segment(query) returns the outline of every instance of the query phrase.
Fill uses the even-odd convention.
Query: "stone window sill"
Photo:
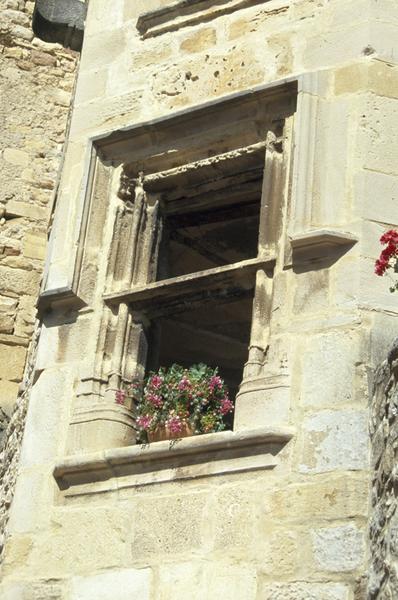
[[[145,445],[138,445],[111,449],[88,454],[73,455],[58,462],[54,469],[54,476],[65,497],[86,495],[163,482],[212,476],[221,474],[274,468],[277,463],[277,455],[293,436],[293,429],[286,427],[269,427],[252,431],[238,432],[229,431],[190,437],[179,440],[163,441]]]

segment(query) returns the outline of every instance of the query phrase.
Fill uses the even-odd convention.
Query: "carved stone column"
[[[156,265],[158,230],[158,206],[156,201],[149,201],[143,187],[143,175],[131,180],[123,172],[116,207],[114,212],[111,239],[108,245],[106,272],[100,285],[101,293],[94,313],[92,334],[96,341],[92,356],[88,358],[87,375],[83,374],[79,383],[70,428],[68,446],[69,452],[97,450],[135,444],[134,408],[128,394],[129,385],[134,377],[143,376],[147,350],[147,343],[142,316],[133,315],[128,303],[123,302],[111,308],[107,307],[102,300],[102,293],[106,290],[122,290],[138,284],[143,284],[152,279]],[[127,395],[124,404],[116,402],[116,393],[120,389]]]
[[[252,323],[248,360],[244,367],[243,378],[236,400],[234,430],[248,430],[267,425],[285,425],[288,419],[289,399],[289,382],[286,372],[273,373],[268,367],[267,359],[270,345],[270,327],[272,307],[273,281],[273,274],[260,269],[257,273],[253,304]],[[270,130],[267,136],[260,220],[259,243],[258,253],[260,257],[271,253],[278,257],[278,252],[282,254],[281,239],[286,187],[286,171],[288,162],[291,136],[285,123],[283,139]]]

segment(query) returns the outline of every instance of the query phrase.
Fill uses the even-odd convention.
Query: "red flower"
[[[386,232],[381,236],[380,241],[383,244],[392,243],[396,245],[398,244],[398,232],[394,230],[390,230]]]
[[[393,230],[389,230],[382,235],[379,241],[387,247],[382,250],[379,258],[375,261],[375,271],[376,275],[381,276],[385,275],[386,270],[392,266],[390,263],[391,259],[398,258],[398,231]]]

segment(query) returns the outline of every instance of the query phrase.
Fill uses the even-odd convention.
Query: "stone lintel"
[[[294,430],[288,427],[268,427],[260,429],[239,432],[229,431],[194,436],[182,439],[116,448],[94,453],[74,455],[63,459],[56,464],[53,474],[65,496],[99,493],[104,491],[199,477],[218,475],[225,473],[274,468],[277,463],[276,456],[293,436]]]
[[[100,158],[105,161],[125,162],[130,163],[132,154],[139,163],[145,162],[151,154],[159,152],[159,146],[163,145],[166,138],[171,145],[177,139],[196,134],[203,129],[209,131],[214,127],[218,128],[221,123],[230,129],[232,123],[240,119],[247,121],[257,118],[270,123],[276,120],[285,118],[296,111],[297,91],[301,77],[291,76],[269,83],[261,84],[195,105],[175,111],[169,114],[145,121],[132,124],[121,129],[95,135],[90,139]],[[250,143],[258,142],[263,140],[257,139]]]
[[[87,5],[84,1],[78,0],[36,0],[32,25],[35,35],[47,42],[59,43],[74,50],[80,51],[82,46],[84,31],[85,20],[87,11]]]

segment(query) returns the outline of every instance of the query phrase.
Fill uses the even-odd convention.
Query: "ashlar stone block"
[[[198,551],[202,545],[203,525],[206,513],[207,493],[189,493],[188,494],[162,497],[156,497],[141,499],[137,502],[137,509],[133,527],[133,551],[140,560],[147,556],[175,555],[192,551]]]
[[[326,480],[322,479],[312,483],[305,483],[287,486],[282,489],[272,492],[267,500],[269,505],[268,509],[273,518],[278,519],[298,522],[303,520],[316,518],[320,519],[341,518],[349,518],[355,516],[366,516],[368,512],[368,493],[369,483],[367,477],[356,477],[338,476],[332,477],[328,475]]]
[[[392,175],[398,175],[398,141],[395,135],[395,128],[391,127],[391,123],[396,123],[398,119],[398,103],[395,98],[378,97],[370,94],[359,107],[361,117],[359,121],[358,138],[356,146],[359,157],[363,162],[363,167],[371,171],[376,171]],[[379,221],[383,219],[379,212]],[[377,198],[381,195],[379,190]]]
[[[306,418],[303,423],[304,451],[299,470],[303,472],[325,472],[337,469],[355,470],[366,469],[368,465],[368,416],[366,411],[340,410],[342,411],[324,411]]]
[[[326,583],[324,584],[299,582],[289,583],[273,583],[263,582],[260,588],[260,594],[258,597],[264,600],[349,600],[350,596],[350,589],[345,585],[337,583]]]
[[[307,342],[307,351],[303,352],[301,369],[302,375],[302,402],[305,406],[326,407],[339,405],[352,401],[354,390],[355,364],[358,353],[357,349],[359,342],[358,336],[350,332],[329,333],[314,337]]]
[[[98,574],[85,577],[76,577],[72,578],[72,583],[71,600],[116,600],[131,600],[135,598],[142,600],[149,600],[151,592],[151,569],[123,569]]]
[[[360,215],[365,219],[373,221],[391,224],[398,224],[398,217],[396,207],[398,200],[398,175],[392,174],[387,174],[370,170],[364,170],[357,174],[354,181],[357,210]]]
[[[15,583],[16,582],[5,583],[0,589],[0,597],[4,600],[66,600],[66,593],[62,583],[54,582],[48,582],[26,581],[27,582]]]
[[[75,100],[75,104],[79,105],[92,100],[95,98],[104,96],[109,73],[108,69],[97,69],[92,71],[87,72],[83,78],[79,80],[76,90]]]
[[[78,576],[77,589],[97,589],[95,580],[85,576],[103,570],[119,573],[131,565],[131,541],[130,537],[131,525],[131,513],[125,510],[119,510],[115,507],[104,508],[91,506],[90,509],[61,510],[53,511],[47,529],[43,530],[42,535],[36,537],[29,560],[25,561],[24,568],[36,576],[45,577],[50,573],[54,578]],[[113,598],[119,598],[119,591],[122,590],[124,577],[115,577]],[[147,598],[145,585],[141,585],[140,571],[138,571],[137,598],[139,596],[138,591],[142,591],[142,597]],[[132,572],[126,579],[131,585],[130,593],[135,598],[133,583],[135,579]],[[111,596],[93,593],[89,598],[93,600],[103,599],[108,600]],[[111,589],[106,586],[106,579],[103,584],[109,594]],[[80,596],[76,595],[76,599],[81,600],[87,596]],[[148,579],[143,577],[144,582]]]
[[[257,588],[257,580],[255,568],[243,562],[239,563],[233,563],[212,561],[214,562],[210,562],[205,574],[206,583],[203,596],[209,600],[218,600],[226,597],[230,600],[255,600]]]
[[[22,347],[11,347],[4,345],[0,345],[0,378],[6,380],[17,382],[21,380],[25,363],[26,353],[26,348]]]
[[[363,533],[354,525],[344,525],[344,526],[324,528],[312,531],[312,538],[314,558],[318,567],[329,572],[344,572],[351,571],[361,566],[364,559],[365,548],[364,537]]]
[[[197,561],[194,565],[192,562],[187,562],[175,564],[169,563],[160,566],[158,580],[158,587],[156,591],[156,596],[157,600],[186,600],[188,592],[190,600],[203,600],[204,572],[204,566],[202,562]]]
[[[5,412],[10,417],[15,404],[19,387],[17,383],[4,380],[0,380],[0,406]]]
[[[185,37],[180,43],[180,47],[181,51],[185,52],[190,53],[200,52],[215,44],[216,40],[216,31],[213,27],[208,27],[195,32]]]

